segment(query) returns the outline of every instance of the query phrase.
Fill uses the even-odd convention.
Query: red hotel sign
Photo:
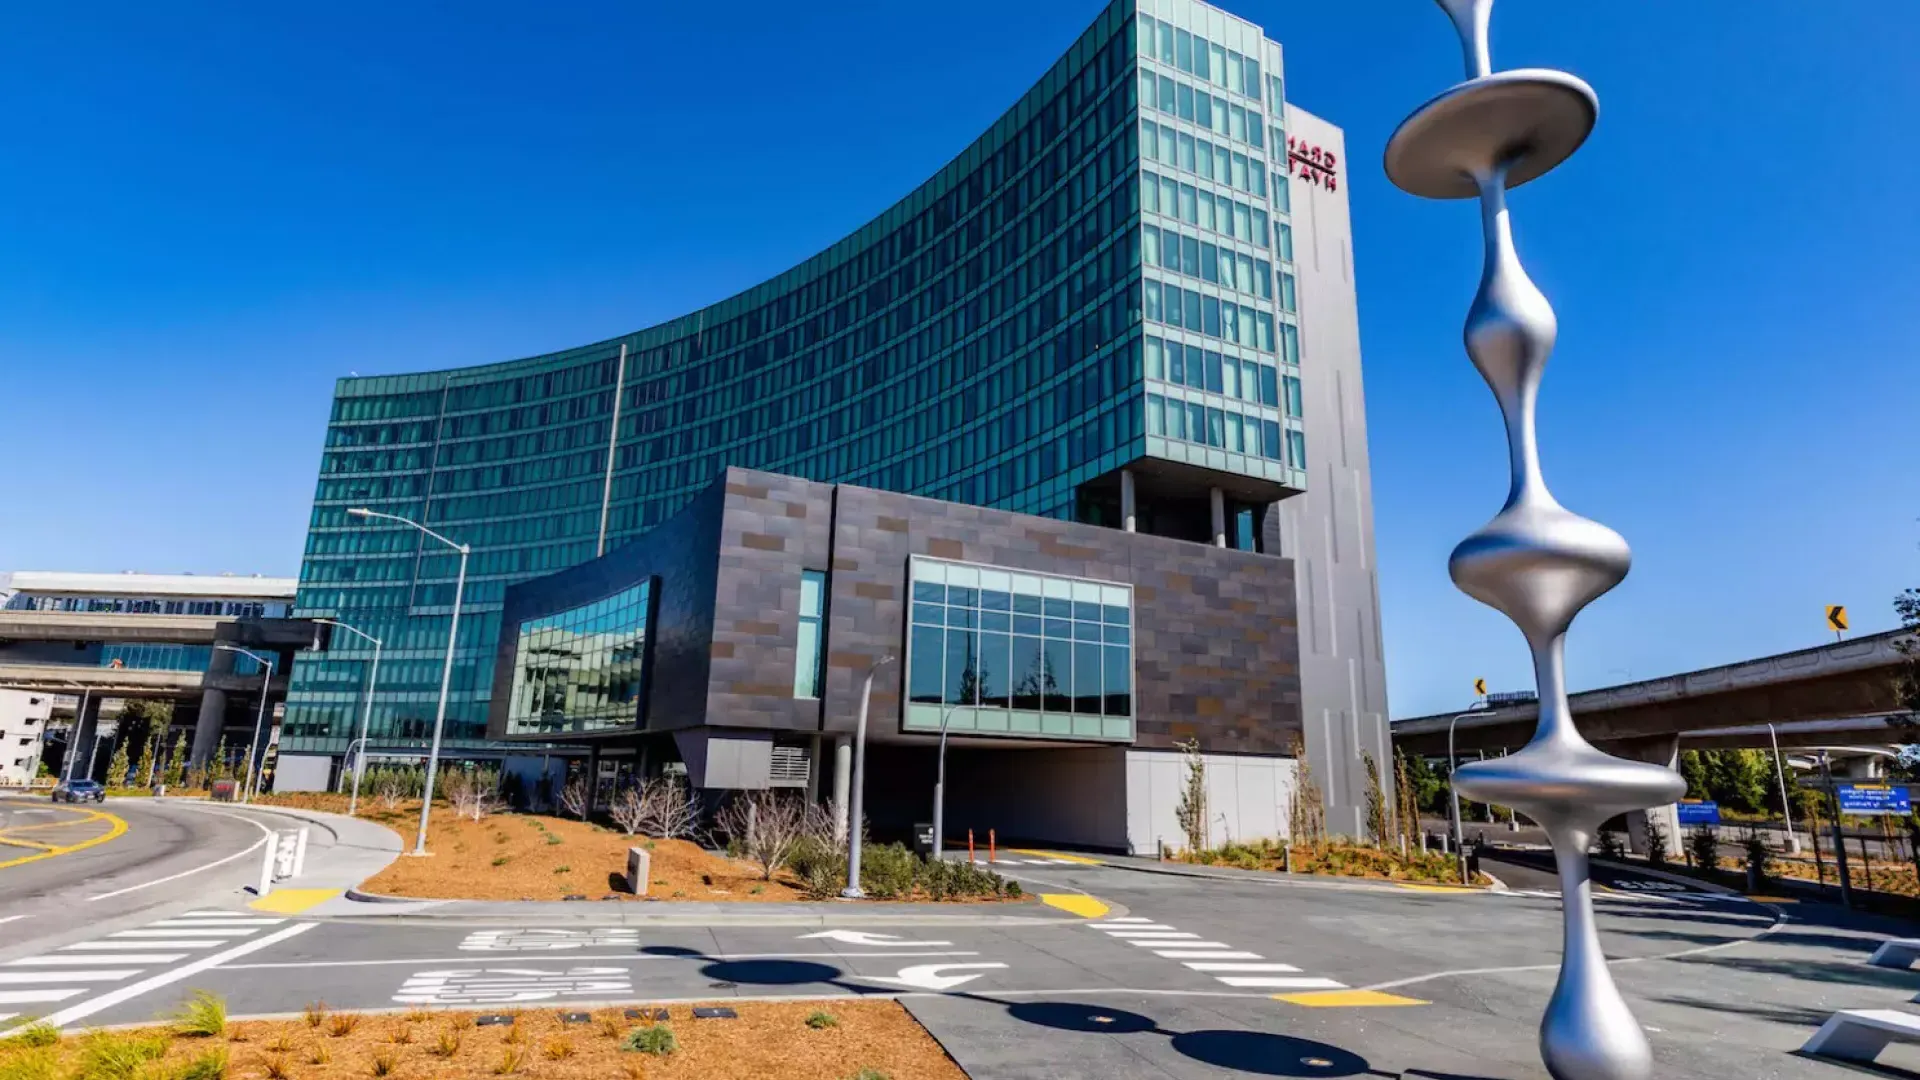
[[[1289,136],[1287,140],[1288,148],[1288,175],[1298,175],[1308,183],[1324,186],[1329,192],[1339,190],[1335,167],[1337,162],[1336,155],[1317,146],[1313,146],[1296,137]]]

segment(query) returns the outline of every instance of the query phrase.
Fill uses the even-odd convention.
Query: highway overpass
[[[1914,638],[1907,631],[1890,631],[1797,651],[1573,694],[1569,702],[1577,728],[1591,741],[1603,745],[1661,744],[1676,739],[1689,746],[1725,745],[1730,737],[1744,746],[1766,746],[1765,725],[1810,722],[1843,723],[1862,717],[1880,717],[1879,725],[1864,724],[1834,741],[1857,743],[1864,739],[1859,730],[1885,730],[1885,717],[1900,712],[1895,680],[1908,659],[1895,645]],[[1457,714],[1456,747],[1462,754],[1516,749],[1530,741],[1539,714],[1537,701],[1400,720],[1390,726],[1396,748],[1436,757],[1446,753],[1448,726]]]

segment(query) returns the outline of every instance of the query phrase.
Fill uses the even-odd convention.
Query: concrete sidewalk
[[[348,902],[343,899],[365,881],[382,871],[403,853],[403,838],[387,827],[353,817],[325,812],[258,804],[234,804],[226,808],[251,814],[288,818],[288,827],[304,825],[325,830],[327,843],[310,847],[304,873],[275,883],[269,894],[248,904],[257,910],[288,914],[311,914],[329,904]]]

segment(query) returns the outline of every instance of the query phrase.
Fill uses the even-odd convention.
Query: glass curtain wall
[[[650,623],[651,580],[582,607],[521,622],[517,630],[507,731],[510,735],[594,731],[637,726],[644,693],[646,647]]]
[[[453,747],[483,739],[505,586],[589,560],[667,519],[729,464],[1044,515],[1071,517],[1078,485],[1136,458],[1144,438],[1140,392],[1138,127],[1133,4],[1113,3],[1019,102],[931,180],[860,230],[794,269],[707,309],[623,338],[526,360],[435,373],[344,379],[336,385],[296,603],[297,615],[335,617],[386,640],[372,722],[375,740],[423,739],[434,711],[458,559],[410,529],[368,527],[345,515],[355,505],[413,518],[474,549],[455,662],[447,736]],[[330,652],[296,662],[282,744],[287,751],[343,751],[354,722],[367,651],[337,640]],[[619,401],[606,536],[599,531],[615,399]]]

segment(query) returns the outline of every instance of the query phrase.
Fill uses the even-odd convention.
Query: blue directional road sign
[[[1911,813],[1908,787],[1903,786],[1876,784],[1841,784],[1836,786],[1836,791],[1842,813],[1854,815],[1903,815]]]
[[[1706,800],[1686,800],[1677,804],[1678,824],[1682,827],[1707,826],[1720,826],[1721,820],[1717,802]]]

